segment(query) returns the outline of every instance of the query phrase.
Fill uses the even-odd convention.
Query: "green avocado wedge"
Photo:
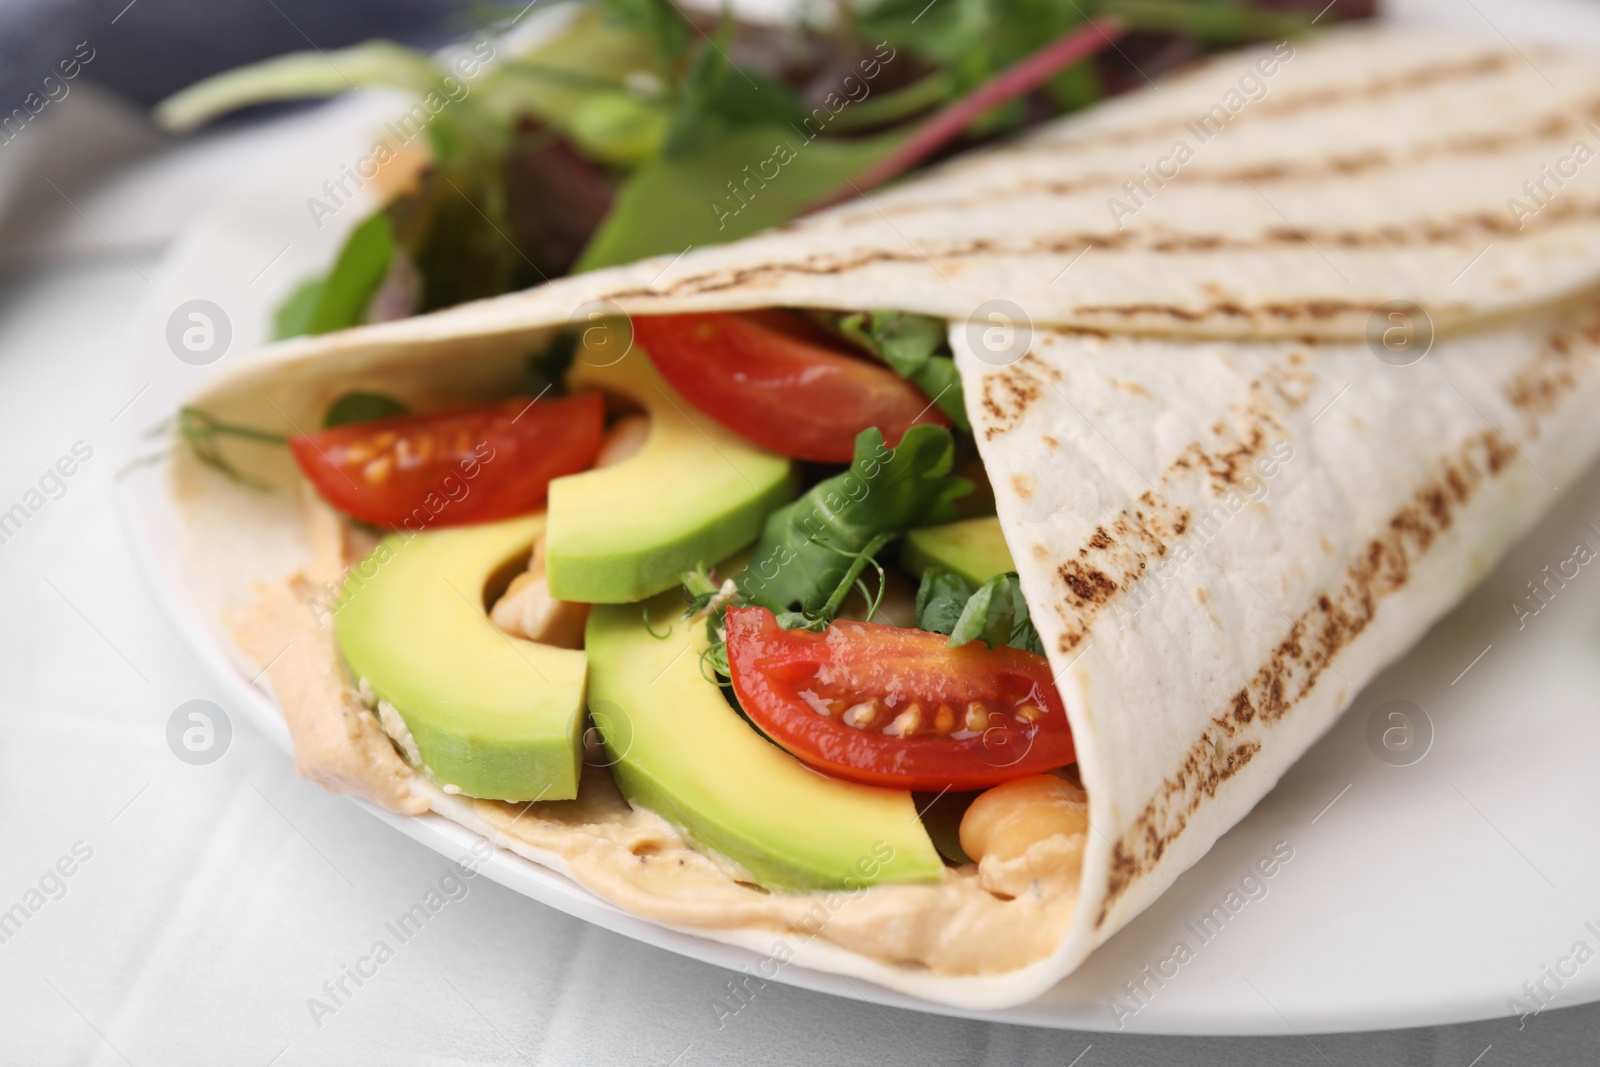
[[[485,610],[486,588],[522,560],[545,527],[545,515],[536,514],[502,522],[390,536],[349,573],[335,617],[335,638],[351,671],[399,713],[431,778],[472,797],[513,801],[571,799],[577,796],[587,663],[583,652],[561,649],[512,637],[493,626]]]
[[[955,572],[975,586],[979,586],[994,576],[1016,570],[997,517],[987,516],[910,530],[906,535],[900,553],[902,569],[918,579],[929,566],[940,566]]]
[[[678,585],[681,573],[724,558],[758,538],[766,515],[795,495],[791,461],[750,444],[697,411],[662,379],[643,351],[635,349],[618,359],[581,346],[567,381],[572,390],[591,388],[628,398],[648,412],[650,432],[641,450],[618,464],[557,479],[550,484],[546,567],[551,594],[560,599],[589,603],[633,603]]]
[[[944,877],[944,865],[920,821],[910,793],[858,785],[819,774],[775,746],[744,721],[702,671],[700,655],[708,643],[704,620],[684,621],[682,596],[674,591],[647,604],[648,627],[639,605],[595,607],[589,619],[585,638],[591,666],[589,705],[618,782],[631,803],[657,812],[701,843],[737,861],[763,884],[801,889],[850,889],[881,882],[929,882]]]

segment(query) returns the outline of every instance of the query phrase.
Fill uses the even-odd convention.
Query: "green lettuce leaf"
[[[324,288],[325,278],[317,277],[306,281],[296,288],[275,312],[272,339],[277,340],[308,334],[312,316],[316,309]]]
[[[373,421],[409,413],[410,409],[407,405],[387,395],[370,392],[354,391],[342,395],[330,406],[323,418],[324,430],[343,425]]]
[[[808,139],[789,125],[739,125],[697,136],[682,146],[636,169],[620,185],[612,210],[578,260],[574,272],[631,262],[654,255],[679,255],[690,247],[726,242],[789,221],[807,207],[881,159],[902,141],[902,132],[848,140]]]
[[[856,439],[854,460],[847,471],[818,483],[804,495],[769,516],[748,567],[735,581],[746,602],[765,607],[781,616],[797,608],[814,624],[829,606],[834,609],[869,557],[908,528],[950,520],[955,514],[953,501],[973,488],[971,481],[951,474],[954,458],[954,440],[943,427],[921,425],[910,428],[897,447],[890,449],[877,429],[864,430]]]
[[[905,49],[949,73],[951,97],[962,96],[1083,23],[1096,5],[1063,4],[1056,0],[943,0],[930,6],[925,0],[876,0],[860,10],[858,32],[863,40],[886,41],[898,49]],[[1025,102],[1018,100],[994,109],[973,124],[974,133],[991,133],[1022,124],[1027,114]],[[1084,61],[1053,77],[1047,88],[1058,101],[1083,96],[1080,87],[1093,61]]]
[[[323,278],[301,285],[279,310],[275,319],[275,339],[303,334],[320,334],[358,324],[363,321],[366,310],[388,270],[396,245],[394,234],[387,214],[379,212],[357,226],[347,239],[331,271]]]
[[[1042,642],[1032,623],[1027,605],[1014,572],[996,576],[974,590],[966,580],[943,568],[931,567],[923,574],[916,601],[919,629],[950,635],[949,647],[959,647],[975,640],[982,640],[991,648],[1006,645],[1044,655]]]
[[[964,433],[972,432],[965,408],[962,386],[947,344],[947,323],[941,319],[895,311],[877,310],[841,316],[836,327],[846,338],[885,363],[898,374],[918,386]]]
[[[923,576],[917,592],[915,604],[918,628],[930,632],[948,635],[952,633],[973,593],[973,588],[967,580],[957,573],[938,567],[930,567]]]

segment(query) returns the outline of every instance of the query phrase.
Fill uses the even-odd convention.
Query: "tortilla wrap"
[[[194,401],[220,418],[287,432],[312,425],[340,392],[369,387],[420,407],[495,397],[512,389],[530,349],[604,301],[632,314],[774,305],[911,310],[946,317],[979,449],[994,485],[999,518],[1074,729],[1091,825],[1086,837],[1049,839],[1014,872],[957,868],[939,885],[884,885],[849,894],[791,894],[753,889],[729,861],[694,848],[660,816],[628,808],[604,772],[590,772],[577,801],[520,806],[446,796],[394,753],[307,607],[341,564],[339,547],[313,543],[299,491],[251,494],[181,456],[173,471],[189,529],[194,586],[238,639],[247,673],[266,672],[297,735],[297,761],[315,778],[405,811],[435,810],[659,923],[937,1000],[975,1008],[1015,1004],[1043,992],[1153,900],[1257,802],[1374,675],[1456,603],[1600,449],[1600,302],[1592,288],[1599,255],[1582,169],[1522,228],[1504,226],[1507,197],[1587,134],[1569,125],[1600,102],[1600,75],[1561,53],[1363,28],[1302,42],[1215,141],[1117,230],[1104,202],[1270,48],[1224,56],[1162,86],[764,237],[588,275],[424,317],[285,344],[250,355]],[[1441,336],[1410,366],[1381,361],[1361,337],[1376,306],[1402,297],[1423,305]],[[968,316],[996,296],[1019,303],[1034,327],[999,355]],[[241,443],[228,453],[244,469],[289,489],[299,481],[282,451]]]

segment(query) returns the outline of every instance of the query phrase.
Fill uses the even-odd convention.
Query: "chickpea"
[[[545,644],[572,649],[581,648],[589,605],[559,600],[550,596],[544,565],[544,537],[534,544],[527,570],[515,577],[490,612],[490,618],[497,627],[510,635]]]
[[[963,850],[980,865],[980,883],[990,891],[1009,896],[1022,895],[1041,877],[1076,877],[1088,828],[1087,794],[1080,788],[1054,775],[1037,775],[1008,782],[982,793],[969,808],[960,823],[959,836]]]

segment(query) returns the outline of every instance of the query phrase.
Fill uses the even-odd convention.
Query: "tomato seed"
[[[843,720],[847,725],[864,729],[871,726],[876,716],[877,706],[876,700],[869,700],[852,706],[844,713]]]
[[[387,479],[393,465],[393,458],[388,455],[383,455],[366,464],[363,470],[364,477],[369,484],[380,485]]]
[[[922,727],[922,710],[919,704],[912,703],[892,721],[890,725],[883,731],[885,735],[896,737],[909,737],[915,735]]]
[[[967,730],[976,733],[982,733],[988,726],[988,712],[984,705],[978,702],[974,702],[968,705],[965,720],[965,726]]]

